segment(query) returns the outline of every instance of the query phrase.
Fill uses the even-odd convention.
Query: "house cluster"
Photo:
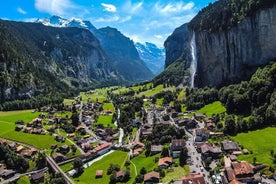
[[[31,159],[34,158],[38,151],[37,149],[33,148],[29,148],[24,146],[20,144],[18,144],[14,142],[8,141],[5,139],[1,139],[0,144],[7,146],[18,155],[20,155],[27,159]],[[5,164],[0,164],[0,181],[8,179],[12,177],[16,174],[16,171],[11,169],[8,169]]]
[[[30,122],[28,122],[25,126],[23,122],[24,121],[17,121],[16,124],[17,124],[15,128],[15,131],[23,131],[25,133],[38,134],[42,135],[46,135],[46,131],[43,129],[43,125],[42,120],[41,118],[35,118],[35,119]]]
[[[81,111],[82,109],[82,123],[83,123],[87,126],[91,126],[93,122],[93,118],[92,117],[99,108],[101,104],[100,102],[94,102],[96,103],[88,102],[87,103],[83,103],[82,107]]]
[[[56,151],[52,156],[53,159],[57,162],[61,162],[66,160],[66,157],[67,153],[71,152],[70,151],[70,147],[67,145],[63,145],[59,147],[58,148],[57,144],[52,144],[51,147],[51,149]]]
[[[145,145],[141,142],[137,141],[139,142],[134,142],[132,146],[132,157],[135,157],[141,154],[143,151],[145,147]]]
[[[101,144],[92,149],[81,155],[81,157],[84,161],[88,161],[93,159],[106,153],[110,151],[112,147],[112,143],[108,142],[101,142]]]

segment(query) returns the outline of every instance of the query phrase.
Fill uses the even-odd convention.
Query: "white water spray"
[[[196,43],[195,36],[195,32],[193,32],[192,38],[190,44],[191,50],[192,60],[190,69],[191,73],[191,77],[190,86],[192,88],[194,88],[194,84],[195,76],[197,68],[197,52]]]

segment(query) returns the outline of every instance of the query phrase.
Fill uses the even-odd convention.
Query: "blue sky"
[[[199,10],[214,0],[161,0],[157,1],[149,0],[97,0],[2,0],[0,3],[1,9],[0,14],[0,18],[4,19],[22,21],[33,21],[39,18],[48,17],[52,15],[57,15],[67,19],[78,18],[91,21],[92,24],[98,28],[109,26],[114,27],[130,38],[135,41],[144,42],[148,41],[156,44],[162,46],[167,37],[172,33],[175,28],[187,22],[193,18]]]

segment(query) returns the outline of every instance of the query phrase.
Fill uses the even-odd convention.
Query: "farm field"
[[[149,172],[153,170],[158,167],[158,163],[154,161],[157,156],[159,159],[160,155],[161,154],[158,154],[151,156],[146,157],[145,152],[145,151],[138,156],[132,159],[131,161],[136,165],[137,170],[138,174],[143,166],[144,167],[148,170],[146,171]]]
[[[116,128],[114,124],[112,122],[112,115],[99,115],[97,123],[99,124],[103,124],[105,128],[106,127]]]
[[[179,167],[172,167],[172,171],[171,172],[167,170],[166,173],[165,177],[161,179],[163,180],[160,181],[165,182],[170,182],[172,180],[178,180],[185,175],[189,173],[189,168],[187,165],[183,167],[177,166]]]
[[[111,103],[104,103],[103,106],[103,110],[110,110],[114,111],[115,109],[113,104]]]
[[[89,101],[94,102],[98,101],[99,102],[103,102],[107,100],[107,94],[106,94],[103,92],[96,92],[93,94],[92,94],[81,92],[80,95],[82,99],[83,102],[85,102]]]
[[[1,127],[0,132],[0,136],[5,138],[10,139],[21,142],[30,144],[40,149],[49,149],[52,143],[53,144],[61,145],[66,144],[71,145],[71,143],[66,141],[65,143],[60,143],[55,141],[53,136],[47,135],[37,135],[14,131],[15,126],[15,122],[18,120],[22,120],[26,123],[27,122],[29,122],[35,118],[41,113],[39,112],[34,112],[33,114],[33,110],[23,110],[19,111],[16,111],[0,112],[0,123]]]
[[[77,178],[73,178],[73,181],[76,183],[81,184],[94,183],[101,184],[105,184],[109,183],[109,181],[110,175],[107,175],[107,170],[112,162],[112,164],[117,164],[122,167],[120,168],[124,170],[125,170],[124,164],[128,155],[128,153],[126,152],[118,151],[114,151],[114,152],[102,158],[101,160],[94,163],[91,166],[84,170],[84,171],[81,176],[80,176]],[[101,178],[96,179],[95,176],[96,170],[103,170],[104,172],[103,177]]]
[[[226,108],[224,107],[220,101],[215,101],[217,102],[214,102],[205,106],[196,112],[199,113],[204,113],[208,116],[211,116],[213,114],[218,114],[226,112]]]
[[[269,165],[272,166],[273,164],[271,157],[270,152],[273,148],[276,152],[275,148],[276,142],[276,128],[267,128],[263,129],[254,131],[251,131],[247,133],[241,133],[236,136],[232,137],[233,140],[236,141],[245,148],[253,152],[253,154],[243,155],[238,156],[239,160],[245,160],[251,163],[253,162],[253,158],[256,157],[257,164],[258,163],[264,163]]]

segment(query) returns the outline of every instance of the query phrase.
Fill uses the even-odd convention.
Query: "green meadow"
[[[272,128],[267,128],[254,131],[251,131],[247,133],[241,133],[236,136],[232,137],[233,140],[237,142],[245,148],[254,153],[246,155],[242,155],[238,156],[239,160],[245,160],[251,163],[253,162],[253,159],[255,156],[257,163],[269,164],[268,165],[272,166],[273,164],[270,153],[270,152],[273,148],[275,153],[276,151],[276,146],[275,148],[276,142],[276,128],[274,127]]]
[[[83,173],[77,178],[73,178],[74,182],[78,184],[85,184],[90,183],[105,184],[109,183],[109,181],[110,175],[107,175],[107,171],[111,163],[112,164],[117,164],[122,168],[120,169],[126,170],[124,166],[124,164],[128,156],[128,153],[126,152],[118,151],[114,151],[114,152],[104,157],[100,160],[94,163],[89,167],[85,169]],[[101,178],[96,179],[95,176],[95,174],[97,170],[103,170],[103,177]]]
[[[203,113],[207,115],[208,116],[212,116],[212,114],[218,114],[226,112],[226,108],[224,107],[220,101],[216,101],[212,103],[205,106],[196,112],[199,113]]]

